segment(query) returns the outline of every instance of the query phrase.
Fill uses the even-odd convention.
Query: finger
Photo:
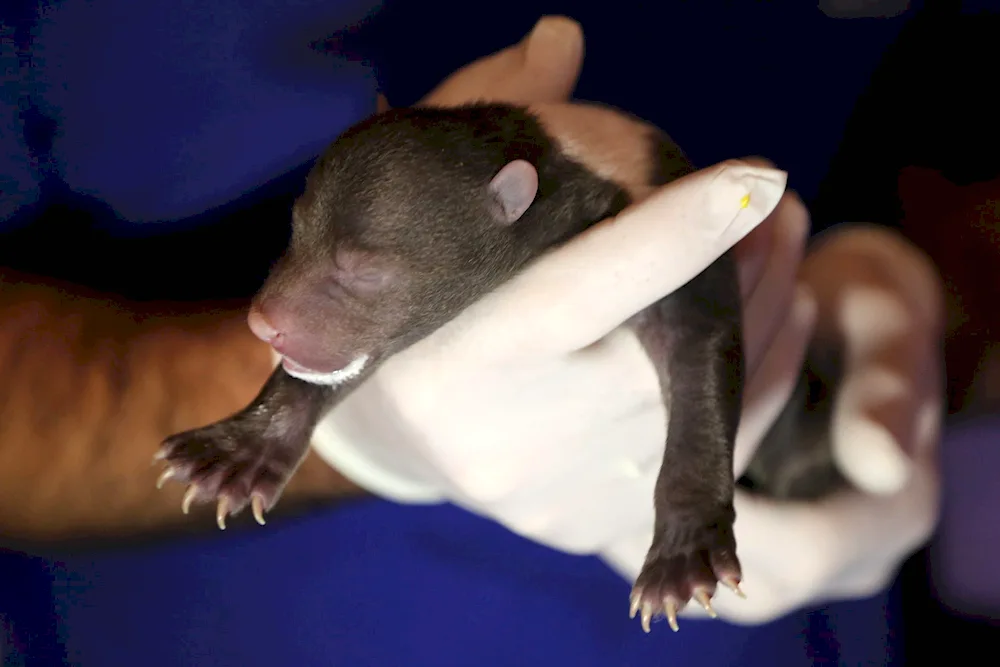
[[[737,479],[744,473],[762,440],[790,399],[800,377],[802,367],[815,322],[817,309],[815,298],[807,288],[799,287],[796,291],[787,317],[774,336],[755,373],[748,377],[743,411],[734,450],[734,472]]]
[[[735,531],[740,557],[746,571],[780,584],[786,591],[804,593],[808,598],[844,596],[843,584],[866,578],[875,582],[930,538],[937,520],[939,504],[939,488],[936,471],[929,456],[924,457],[902,492],[887,496],[875,496],[853,491],[839,494],[816,503],[786,503],[738,491],[735,501],[737,519]],[[746,580],[745,585],[750,596],[751,582]]]
[[[905,483],[911,471],[911,462],[905,451],[905,444],[912,441],[915,417],[919,410],[914,385],[905,373],[882,364],[876,359],[869,359],[848,367],[837,395],[832,423],[832,441],[835,462],[848,480],[868,493],[892,493],[899,490]]]
[[[758,283],[768,263],[774,238],[773,232],[777,217],[772,213],[765,220],[734,247],[738,267],[741,293],[745,301]],[[741,161],[752,166],[766,168],[775,168],[774,164],[765,158],[754,156],[748,156]]]
[[[768,622],[795,610],[840,600],[866,598],[885,590],[896,576],[900,563],[926,543],[932,534],[936,523],[937,493],[933,482],[914,486],[912,494],[901,495],[889,508],[873,506],[865,495],[853,494],[837,507],[801,505],[788,506],[769,502],[738,491],[736,535],[744,576],[741,586],[748,596],[746,600],[723,594],[715,596],[712,603],[719,616],[731,622],[757,624]],[[853,518],[878,518],[858,531],[851,523]],[[702,616],[696,606],[685,610],[692,616]]]
[[[430,106],[451,106],[477,101],[490,101],[514,103],[551,102],[566,101],[574,89],[582,66],[583,52],[583,34],[580,25],[571,19],[559,16],[549,16],[541,18],[531,32],[521,42],[467,65],[450,76],[419,103]]]
[[[759,225],[776,207],[784,191],[787,175],[779,170],[754,168],[737,161],[728,161],[676,180],[619,216],[603,221],[550,253],[502,286],[482,308],[490,309],[490,327],[505,334],[503,339],[494,341],[498,349],[523,353],[558,353],[581,349],[600,339],[636,313],[684,285]]]
[[[741,296],[745,303],[759,283],[774,253],[775,228],[778,222],[778,217],[770,215],[733,248],[736,257]]]
[[[760,363],[762,357],[771,346],[773,337],[786,318],[796,288],[797,276],[804,252],[809,226],[809,217],[803,202],[793,193],[786,193],[769,219],[774,219],[774,241],[762,276],[745,301],[743,320],[744,352],[747,365],[747,376],[752,377]]]
[[[843,591],[845,597],[865,597],[873,594],[888,584],[895,572],[891,568],[925,543],[933,534],[940,516],[940,482],[939,463],[933,447],[926,447],[915,452],[913,459],[914,472],[907,477],[907,483],[899,494],[904,498],[895,500],[891,506],[895,509],[901,509],[904,503],[910,503],[914,514],[907,524],[893,527],[901,530],[897,540],[888,540],[875,544],[881,547],[881,559],[890,566],[880,569],[870,565],[880,554],[864,559],[856,558],[854,563],[843,567],[836,586]],[[920,424],[921,437],[937,441],[940,436],[940,420],[944,405],[939,401],[929,401],[918,417]],[[876,502],[884,501],[884,496],[868,496]],[[855,507],[844,507],[843,512],[855,511]],[[877,505],[872,507],[872,511],[880,511]]]
[[[940,348],[936,332],[940,332],[940,310],[933,306],[940,290],[931,270],[913,248],[892,233],[878,230],[848,228],[826,237],[803,267],[802,279],[816,291],[820,306],[818,336],[834,335],[843,341],[845,364],[844,376],[836,398],[832,431],[835,460],[848,480],[869,493],[894,493],[903,487],[912,469],[911,454],[920,443],[935,442],[927,434],[927,416],[941,400],[935,389],[939,378]]]

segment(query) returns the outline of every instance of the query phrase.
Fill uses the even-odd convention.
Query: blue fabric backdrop
[[[835,606],[754,629],[688,621],[677,636],[660,626],[647,638],[627,616],[627,585],[596,560],[553,553],[452,507],[410,508],[372,500],[330,509],[298,520],[273,521],[264,529],[147,548],[51,558],[9,552],[0,555],[0,642],[7,665],[75,664],[86,667],[314,665],[377,666],[651,665],[656,664],[739,665],[888,664],[894,655],[896,619],[889,596]],[[377,78],[363,61],[338,59],[309,48],[310,42],[352,23],[376,8],[362,0],[143,0],[67,0],[46,5],[8,0],[0,8],[0,60],[6,76],[0,99],[0,225],[10,230],[32,224],[55,200],[98,202],[80,219],[112,237],[154,227],[212,224],[214,212],[308,162],[329,140],[372,108]],[[622,106],[665,127],[701,165],[739,154],[764,154],[791,171],[791,184],[809,199],[825,172],[856,98],[903,21],[833,21],[806,3],[681,2],[653,9],[625,0],[615,3],[513,1],[499,8],[434,0],[389,3],[360,38],[393,102],[410,103],[456,66],[521,38],[540,13],[568,13],[585,24],[588,56],[579,95]]]

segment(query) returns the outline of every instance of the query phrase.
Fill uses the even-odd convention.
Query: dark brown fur
[[[314,425],[386,358],[428,335],[523,268],[526,263],[630,204],[630,191],[571,158],[527,109],[493,103],[452,109],[399,109],[380,114],[346,131],[319,159],[294,210],[294,231],[289,247],[256,298],[256,307],[281,329],[287,357],[312,369],[335,370],[363,353],[372,359],[360,375],[335,387],[305,383],[278,368],[255,400],[245,410],[224,421],[170,438],[161,451],[176,479],[192,484],[196,502],[225,501],[223,514],[240,512],[257,496],[269,510],[307,452]],[[736,585],[741,577],[733,531],[733,447],[739,420],[744,379],[739,288],[732,254],[727,254],[686,285],[634,317],[630,323],[655,366],[670,414],[664,458],[656,488],[654,540],[633,592],[638,605],[661,611],[667,599],[681,609],[695,593],[713,595],[718,581]],[[488,186],[504,165],[524,159],[537,170],[538,192],[528,210],[512,224],[498,224],[498,203]],[[692,171],[693,167],[667,136],[653,131],[648,142],[649,186],[661,185]],[[777,466],[787,449],[787,441],[767,450]]]

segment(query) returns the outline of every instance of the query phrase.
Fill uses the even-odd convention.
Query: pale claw
[[[738,596],[743,599],[747,597],[742,590],[738,581],[732,578],[724,578],[721,583],[734,592]]]
[[[651,630],[650,626],[653,614],[653,606],[648,602],[642,605],[641,623],[643,631],[648,634]]]
[[[694,597],[701,605],[709,615],[711,618],[717,618],[717,614],[711,606],[710,596],[702,589],[697,589],[694,593]]]
[[[265,525],[265,520],[263,514],[263,501],[261,497],[255,495],[252,499],[251,504],[253,516],[259,525]],[[634,611],[633,616],[634,618]]]
[[[633,595],[630,606],[630,611],[629,613],[630,619],[634,619],[641,605],[641,598],[637,595]]]
[[[223,497],[218,500],[216,516],[217,524],[220,530],[226,530],[225,520],[228,512],[229,502],[226,497]]]
[[[174,476],[174,472],[172,468],[168,468],[164,470],[158,478],[156,484],[156,489],[162,489],[163,485],[170,479]]]
[[[198,490],[196,486],[192,485],[187,490],[182,501],[182,511],[185,515],[189,513],[191,505],[196,496],[197,496]]]
[[[680,631],[677,620],[677,603],[672,598],[668,598],[664,604],[664,608],[667,620],[669,625],[674,632]]]

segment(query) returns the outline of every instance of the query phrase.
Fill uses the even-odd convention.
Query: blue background
[[[516,1],[491,6],[438,0],[388,3],[371,18],[372,5],[330,0],[263,1],[67,0],[49,5],[8,1],[2,6],[4,86],[0,118],[0,224],[7,234],[0,262],[138,296],[203,298],[250,294],[281,247],[290,203],[313,156],[343,128],[371,111],[377,86],[397,105],[412,103],[457,66],[518,40],[542,13],[567,13],[584,24],[588,53],[578,96],[621,106],[664,127],[700,165],[743,154],[764,154],[791,172],[791,184],[810,202],[819,197],[853,107],[906,20],[829,20],[807,2],[677,2],[651,9],[631,0],[608,4]],[[210,665],[597,665],[669,664],[732,665],[889,664],[898,651],[898,593],[799,614],[756,629],[687,620],[677,636],[660,626],[647,638],[626,615],[628,585],[596,560],[554,553],[451,507],[412,508],[367,499],[268,524],[267,529],[98,551],[0,552],[0,641],[10,665],[76,664],[88,667]],[[314,44],[367,15],[361,30],[339,38],[356,57],[342,58]]]

